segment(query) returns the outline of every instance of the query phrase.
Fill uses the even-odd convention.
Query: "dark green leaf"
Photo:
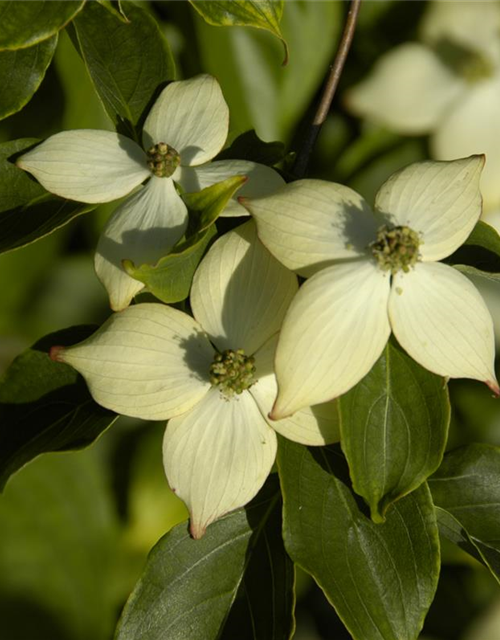
[[[38,88],[52,59],[57,43],[57,36],[53,36],[43,42],[27,48],[11,51],[0,51],[0,85],[2,89],[0,96],[0,119],[5,118],[22,109],[29,101]]]
[[[169,46],[156,21],[145,9],[131,3],[123,3],[123,7],[130,22],[124,23],[97,2],[89,2],[81,14],[74,23],[78,45],[97,92],[108,114],[116,125],[125,123],[135,127],[156,98],[159,91],[167,81],[174,79],[175,69]]]
[[[107,471],[92,450],[79,453],[48,455],[33,462],[14,477],[0,499],[0,603],[1,637],[5,640],[109,640],[114,625],[117,603],[111,581],[119,546],[115,510],[108,486]]]
[[[0,50],[10,49],[9,50],[29,47],[49,38],[54,35],[76,16],[83,6],[86,0],[74,0],[70,2],[63,0],[32,0],[28,2],[8,1],[0,3]]]
[[[260,139],[253,129],[242,134],[235,139],[229,148],[225,149],[217,156],[217,160],[222,159],[234,159],[247,160],[267,165],[272,166],[282,161],[285,157],[285,147],[283,143],[278,141],[272,142],[265,142]]]
[[[280,28],[280,22],[283,14],[284,0],[190,0],[192,5],[204,19],[208,23],[215,26],[250,26],[268,30],[281,40],[285,48],[285,64],[288,58],[288,49]]]
[[[446,444],[450,417],[450,407],[446,385],[442,378],[429,372],[414,361],[398,346],[389,341],[381,356],[372,369],[353,389],[339,398],[339,407],[342,448],[348,460],[354,490],[366,500],[371,510],[372,519],[378,523],[384,520],[386,511],[392,503],[421,485],[438,467],[441,462]]]
[[[173,252],[158,261],[156,265],[150,265],[146,264],[136,267],[132,261],[123,259],[123,265],[128,275],[144,283],[150,292],[164,302],[169,303],[180,302],[188,297],[194,273],[209,243],[216,234],[215,226],[211,225],[208,229],[192,236],[189,240],[177,246]]]
[[[110,0],[97,0],[98,2],[118,19],[124,22],[129,22],[129,21],[122,8],[120,1]]]
[[[57,197],[49,193],[26,173],[17,167],[9,159],[32,146],[38,140],[30,139],[22,139],[0,144],[0,253],[27,245],[45,236],[71,221],[75,217],[94,209],[96,205],[83,204]]]
[[[48,335],[17,357],[0,381],[0,489],[4,486],[11,474],[41,453],[82,448],[92,443],[116,418],[115,414],[97,405],[92,399],[84,381],[70,366],[52,361],[48,356],[49,347],[59,345],[66,346],[81,341],[90,335],[93,329],[86,327],[77,327]]]
[[[210,525],[204,537],[196,542],[190,538],[186,524],[178,525],[162,538],[151,553],[144,573],[125,607],[118,629],[116,640],[136,640],[143,638],[150,640],[205,640],[258,638],[262,640],[288,640],[293,628],[293,568],[283,548],[280,529],[280,502],[276,479],[270,478],[257,498],[245,509],[240,509]],[[227,620],[227,627],[222,629],[234,601],[236,607]],[[243,598],[247,599],[247,612],[243,608]]]
[[[479,221],[465,243],[453,254],[446,260],[463,273],[468,274],[481,276],[490,280],[498,281],[500,277],[500,237],[497,231],[487,223]]]
[[[446,455],[441,466],[429,481],[429,486],[436,506],[454,518],[457,524],[453,527],[453,521],[442,514],[439,520],[442,533],[484,563],[500,581],[500,447],[484,444],[471,444],[451,452]],[[464,530],[459,536],[457,532],[459,526]]]
[[[334,607],[355,640],[416,640],[435,592],[439,573],[439,540],[434,510],[428,487],[424,485],[392,506],[384,524],[374,524],[362,511],[349,485],[345,460],[336,450],[329,448],[310,449],[280,438],[278,462],[284,500],[284,534],[286,547],[292,559],[314,577]]]

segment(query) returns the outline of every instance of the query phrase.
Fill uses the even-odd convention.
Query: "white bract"
[[[277,391],[273,362],[279,328],[289,304],[298,289],[296,276],[274,259],[257,239],[255,224],[251,221],[217,240],[200,265],[194,277],[191,300],[194,318],[168,306],[152,303],[138,304],[114,315],[88,340],[69,348],[54,347],[50,353],[53,358],[70,364],[85,377],[91,394],[98,403],[121,414],[152,420],[169,419],[164,440],[164,464],[170,486],[187,505],[191,516],[191,532],[196,539],[202,536],[208,524],[227,512],[245,504],[258,492],[270,472],[275,458],[277,443],[276,431],[293,440],[310,445],[319,445],[339,440],[335,407],[330,404],[304,409],[289,419],[276,424],[267,418]]]
[[[390,177],[377,193],[374,214],[359,194],[344,186],[317,180],[304,180],[289,184],[273,195],[255,200],[242,200],[256,220],[260,239],[282,263],[302,275],[310,277],[296,295],[284,320],[277,349],[275,366],[279,391],[271,416],[279,420],[304,407],[331,399],[349,390],[369,371],[382,352],[392,330],[402,347],[422,366],[442,376],[471,378],[485,381],[495,393],[499,392],[493,367],[494,347],[492,320],[479,293],[466,277],[450,266],[437,262],[453,253],[468,237],[481,213],[479,182],[484,159],[480,155],[451,162],[425,162],[413,164]]]
[[[430,145],[432,155],[437,159],[447,160],[479,153],[486,155],[486,164],[481,183],[486,221],[500,228],[500,2],[457,2],[435,1],[429,5],[421,30],[422,43],[406,43],[391,50],[378,61],[369,77],[346,94],[346,104],[354,112],[381,124],[399,133],[412,135],[431,134]]]
[[[246,175],[249,179],[239,192],[263,196],[285,183],[279,174],[269,167],[248,161],[232,160],[210,162],[223,147],[228,134],[229,112],[218,82],[211,76],[201,75],[192,79],[170,83],[162,92],[153,106],[144,124],[143,137],[144,150],[130,138],[113,132],[93,130],[75,130],[56,134],[19,159],[16,165],[33,174],[47,190],[62,197],[88,203],[104,203],[123,197],[138,188],[112,215],[98,243],[95,260],[97,274],[109,293],[111,306],[115,311],[127,307],[134,296],[145,287],[143,283],[130,277],[123,269],[122,263],[125,258],[137,264],[154,263],[167,254],[185,233],[188,220],[187,208],[176,190],[176,182],[187,192],[197,191],[234,175]],[[222,214],[233,216],[246,215],[245,210],[233,199]]]

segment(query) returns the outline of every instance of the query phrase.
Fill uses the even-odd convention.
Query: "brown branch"
[[[297,154],[294,164],[292,173],[296,179],[301,178],[305,176],[310,157],[321,128],[327,116],[337,88],[352,41],[354,34],[361,0],[351,0],[342,37],[328,76],[319,105],[306,133],[302,144]]]

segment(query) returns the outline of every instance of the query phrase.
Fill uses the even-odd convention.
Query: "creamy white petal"
[[[268,415],[272,408],[277,395],[278,388],[274,370],[274,360],[278,334],[272,338],[255,354],[257,382],[249,390],[257,403],[262,413],[273,429],[288,439],[307,445],[322,445],[340,441],[340,432],[336,401],[320,404],[298,410],[294,415],[279,421],[269,420]]]
[[[52,358],[69,364],[83,375],[94,399],[103,406],[121,414],[149,420],[167,419],[187,411],[206,394],[210,386],[208,373],[214,352],[207,338],[196,321],[186,314],[164,305],[149,302],[131,307],[110,317],[95,334],[83,342],[69,348],[53,347],[51,354]]]
[[[416,135],[430,132],[441,119],[445,111],[464,91],[465,83],[447,68],[429,48],[416,43],[407,43],[393,49],[381,57],[365,80],[348,91],[345,98],[348,109],[359,116],[365,117],[400,133]]]
[[[309,276],[336,260],[364,255],[368,244],[374,239],[377,225],[370,209],[361,196],[346,186],[319,180],[300,180],[287,185],[272,195],[264,198],[245,200],[244,205],[256,220],[260,239],[271,252],[287,267],[305,276]]]
[[[165,433],[163,450],[165,470],[171,488],[187,505],[191,518],[190,530],[194,538],[202,537],[208,525],[226,513],[244,505],[256,495],[269,474],[275,459],[277,444],[276,435],[263,418],[253,398],[247,391],[231,400],[225,399],[217,389],[212,389],[191,411],[169,422]]]
[[[176,149],[181,158],[181,164],[190,166],[202,164],[212,159],[222,148],[227,137],[229,122],[229,111],[217,80],[211,76],[204,74],[188,80],[173,82],[164,89],[153,106],[145,122],[143,135],[145,148],[163,141]]]
[[[474,52],[478,51],[489,57],[493,55],[494,60],[496,47],[500,42],[499,36],[500,30],[500,6],[497,2],[473,0],[475,1],[463,1],[458,2],[446,1],[437,1],[428,3],[421,26],[422,36],[426,42],[434,45],[445,42],[456,43]]]
[[[445,160],[475,154],[486,154],[486,162],[481,181],[481,191],[483,196],[485,209],[500,207],[500,69],[498,74],[495,78],[475,85],[470,90],[442,122],[431,140],[431,147],[433,154],[436,158]]]
[[[247,216],[249,212],[237,201],[237,197],[260,197],[270,195],[286,183],[277,171],[265,165],[249,161],[239,160],[222,160],[205,164],[198,167],[182,167],[178,181],[186,192],[195,192],[236,175],[245,175],[249,179],[230,201],[221,214],[222,217]]]
[[[370,261],[361,261],[332,266],[321,271],[305,283],[296,295],[284,320],[278,344],[275,369],[279,388],[279,393],[271,415],[276,420],[292,415],[301,408],[324,402],[340,395],[355,385],[370,369],[381,353],[390,335],[390,329],[387,308],[390,289],[390,278]]]
[[[389,311],[392,328],[399,343],[419,364],[439,375],[455,378],[471,378],[484,381],[494,389],[497,385],[494,372],[494,336],[492,319],[480,294],[468,279],[452,267],[439,263],[420,263],[407,274],[400,272],[394,277],[389,305]]]
[[[247,354],[252,354],[278,331],[287,309],[298,288],[296,276],[277,261],[258,240],[254,222],[250,221],[221,237],[213,246],[203,260],[194,277],[190,299],[194,316],[209,335],[219,350],[243,348]]]
[[[153,264],[168,253],[173,246],[183,235],[186,229],[188,218],[186,206],[176,191],[173,181],[168,178],[153,178],[138,192],[128,199],[114,212],[103,231],[98,243],[95,256],[95,267],[98,276],[108,292],[112,309],[121,310],[128,306],[135,295],[144,288],[144,284],[128,276],[122,266],[122,260],[130,258],[137,266],[147,263]]]
[[[33,174],[42,185],[50,192],[68,199],[89,203],[105,203],[119,198],[130,192],[151,175],[146,163],[146,154],[133,140],[113,132],[94,130],[74,130],[55,134],[17,160],[17,166]]]
[[[420,253],[424,261],[439,260],[450,255],[467,239],[480,216],[482,203],[479,183],[484,162],[484,156],[473,156],[449,162],[435,162],[431,161],[415,163],[393,174],[382,186],[376,195],[375,208],[396,224],[409,226],[421,235],[423,242],[420,247]]]

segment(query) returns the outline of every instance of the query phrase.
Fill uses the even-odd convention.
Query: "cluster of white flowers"
[[[492,321],[481,297],[463,274],[438,261],[450,255],[465,241],[481,214],[480,178],[484,157],[476,156],[452,162],[426,162],[413,165],[392,176],[379,190],[373,213],[361,197],[346,186],[308,179],[286,185],[272,169],[239,160],[206,164],[220,151],[227,134],[228,110],[215,79],[205,76],[170,84],[161,95],[145,123],[145,152],[135,143],[117,134],[88,131],[57,134],[21,158],[19,165],[34,174],[47,189],[68,198],[101,203],[140,189],[115,212],[98,246],[96,268],[108,290],[115,313],[87,340],[70,348],[52,347],[51,358],[72,365],[83,375],[96,402],[121,414],[152,420],[169,420],[164,439],[164,462],[169,485],[189,506],[192,536],[200,538],[211,521],[249,501],[262,486],[275,461],[278,434],[307,445],[323,445],[340,439],[334,399],[358,383],[381,355],[392,329],[403,348],[424,367],[443,376],[480,379],[499,392],[493,367],[494,349]],[[194,190],[240,172],[252,175],[242,198],[229,206],[230,215],[246,214],[242,205],[255,217],[214,242],[194,276],[190,299],[192,316],[163,304],[143,303],[125,308],[142,286],[120,269],[123,258],[151,261],[164,254],[184,232],[188,213],[175,185]],[[296,273],[308,279],[299,289]]]

